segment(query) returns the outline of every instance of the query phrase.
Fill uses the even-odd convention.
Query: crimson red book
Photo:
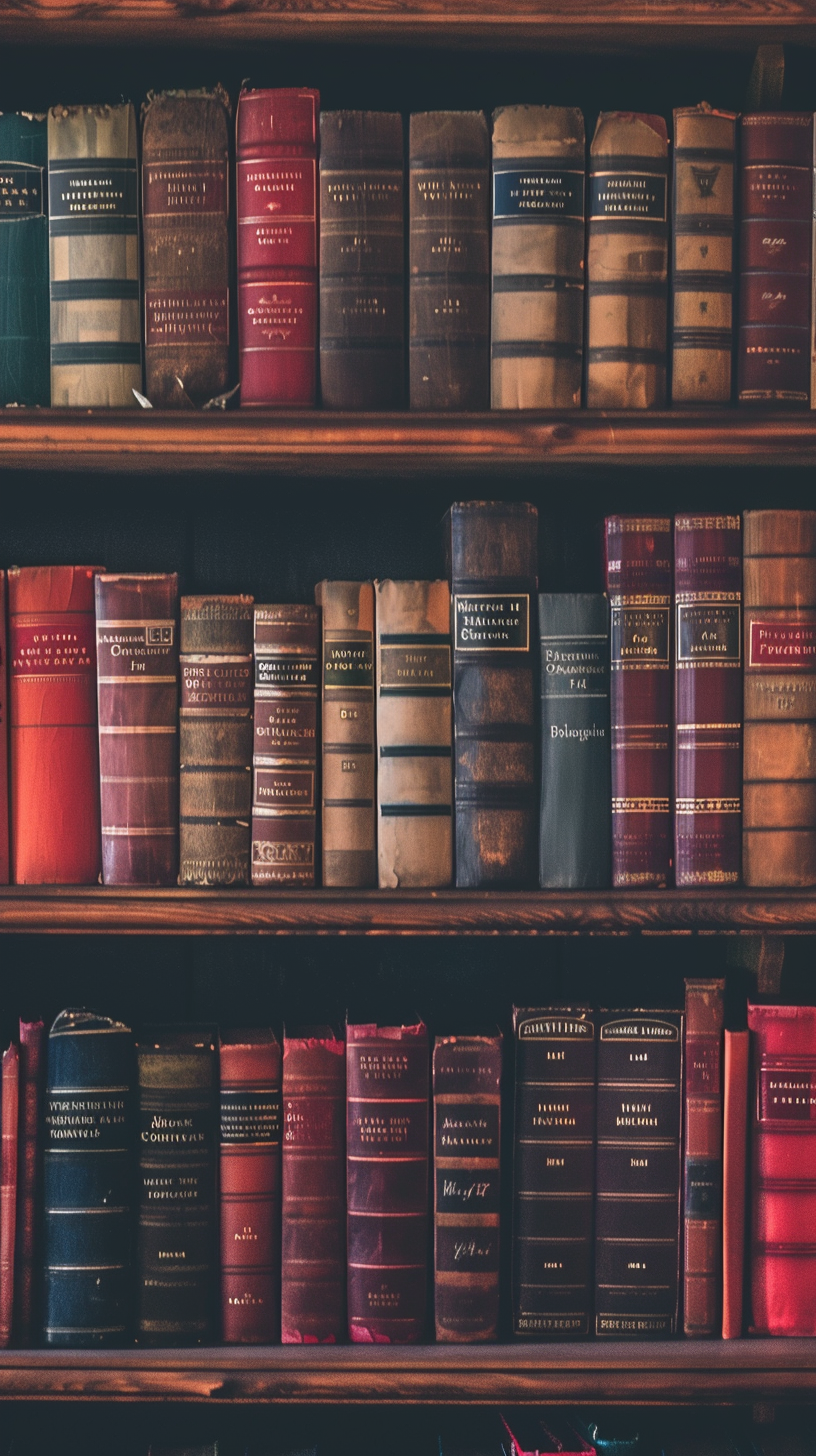
[[[43,1021],[27,1022],[19,1022],[19,1118],[14,1310],[15,1343],[24,1347],[34,1344],[37,1315],[36,1282],[39,1277],[39,1230],[42,1149],[40,1133],[45,1075],[45,1029]]]
[[[4,1053],[2,1059],[2,1112],[0,1116],[1,1145],[0,1162],[0,1347],[7,1347],[11,1341],[14,1287],[16,1211],[17,1198],[18,1162],[19,1050],[13,1043]]]
[[[749,1063],[749,1032],[745,1030],[731,1031],[724,1032],[723,1067],[723,1172],[722,1251],[723,1285],[722,1338],[739,1338],[743,1331],[743,1299],[744,1277]]]
[[[8,743],[9,691],[7,641],[7,580],[5,571],[0,571],[0,884],[8,884],[10,880],[9,765]]]

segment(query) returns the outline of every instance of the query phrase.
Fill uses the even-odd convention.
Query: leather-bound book
[[[675,661],[674,684],[674,841],[675,879],[678,886],[737,884],[741,873],[742,750],[742,530],[739,516],[676,516],[674,524]]]
[[[612,867],[614,887],[664,886],[668,883],[672,850],[671,823],[671,675],[672,521],[663,517],[613,516],[606,519],[606,582],[611,612],[611,705]]]
[[[178,727],[179,667],[178,628],[178,578],[174,574],[97,575],[95,584],[103,879],[105,884],[174,884],[178,873],[179,778]]]
[[[0,569],[0,884],[8,884],[10,880],[11,859],[10,820],[10,786],[8,729],[9,709],[9,687],[7,628],[7,573]]]
[[[346,410],[400,409],[405,403],[404,327],[404,169],[402,117],[397,113],[335,111],[322,113],[320,120],[320,389],[324,408]]]
[[[775,405],[781,408],[808,406],[810,399],[810,352],[813,203],[813,112],[742,115],[741,122],[741,212],[738,359],[738,398],[740,403]]]
[[[96,884],[101,867],[94,580],[101,567],[12,567],[8,574],[10,673],[10,740],[13,882],[19,884]]]
[[[636,409],[664,407],[666,400],[667,348],[668,206],[668,139],[663,117],[627,112],[609,112],[600,114],[590,150],[587,269],[587,407],[595,409]]]
[[[346,1339],[346,1231],[345,1126],[346,1044],[328,1027],[315,1027],[295,1037],[284,1033],[283,1068],[282,1242],[281,1339],[286,1344],[336,1343]]]
[[[377,647],[377,775],[379,887],[384,888],[446,887],[452,883],[453,870],[452,693],[451,686],[450,593],[447,582],[387,581],[375,582]]]
[[[45,1291],[44,1336],[47,1346],[119,1347],[132,1339],[132,1177],[136,1129],[134,1125],[134,1047],[132,1031],[126,1024],[84,1009],[68,1009],[59,1014],[49,1032],[44,1144],[44,1245]]]
[[[541,662],[541,803],[539,861],[539,882],[542,888],[606,888],[611,882],[609,607],[604,594],[542,594],[538,597]]]
[[[748,1030],[726,1031],[724,1035],[723,1076],[723,1189],[722,1212],[722,1338],[740,1338],[743,1332],[743,1298],[745,1267],[746,1175],[748,1131],[749,1035]]]
[[[280,1046],[271,1029],[222,1033],[220,1039],[220,1176],[221,1332],[225,1343],[267,1344],[278,1340],[280,1325],[281,1066]]]
[[[142,204],[144,267],[145,391],[154,408],[187,408],[204,404],[227,389],[229,382],[229,300],[230,272],[228,171],[230,112],[229,99],[220,86],[211,91],[172,91],[150,95],[142,107]]]
[[[807,887],[816,883],[816,511],[747,511],[744,516],[744,618],[743,879],[747,886]]]
[[[237,107],[237,248],[241,406],[314,406],[316,398],[318,225],[317,220],[317,135],[320,98],[318,91],[299,88],[269,90],[242,90]]]
[[[380,1027],[374,1024],[347,1025],[347,1172],[348,1332],[353,1343],[416,1343],[422,1340],[426,1317],[428,1260],[429,1098],[429,1050],[427,1028],[421,1023],[411,1026]]]
[[[587,1007],[513,1010],[516,1051],[515,1121],[513,1168],[512,1324],[514,1335],[535,1339],[587,1336],[591,1326],[593,1263],[593,1212],[595,1168],[596,1019]]]
[[[413,114],[410,119],[409,162],[409,336],[410,408],[433,410],[486,410],[489,405],[489,357],[490,335],[489,302],[490,237],[489,226],[489,138],[486,119],[482,112],[430,112]]]
[[[707,103],[674,110],[672,269],[672,404],[693,406],[730,404],[732,396],[732,362],[734,339],[736,114],[714,110]]]
[[[2,1096],[0,1170],[0,1348],[7,1348],[11,1342],[14,1302],[16,1225],[18,1182],[19,1048],[12,1043],[2,1055]]]
[[[125,102],[115,106],[55,106],[48,113],[51,381],[51,406],[83,406],[137,407],[133,389],[142,389],[142,368],[139,281],[137,130],[134,106]]]
[[[179,730],[180,770],[180,884],[214,886],[249,884],[253,681],[253,599],[248,596],[183,596],[180,603],[180,656],[181,700]]]
[[[683,1013],[677,1011],[631,1011],[601,1012],[598,1051],[596,1213],[595,1222],[595,1335],[617,1338],[659,1338],[676,1334],[678,1326],[680,1254]]]
[[[535,507],[526,503],[470,501],[452,504],[445,524],[452,597],[452,630],[454,657],[454,761],[456,885],[461,888],[528,886],[536,879],[537,831],[534,676],[531,623],[537,585],[538,517]]]
[[[491,401],[493,408],[570,408],[580,406],[583,368],[584,309],[584,230],[585,134],[581,111],[573,107],[507,106],[493,113],[493,191]]]
[[[48,406],[50,402],[50,336],[48,292],[48,231],[45,186],[47,159],[47,133],[45,116],[9,113],[0,115],[0,406]]]
[[[370,582],[323,581],[316,586],[315,599],[322,612],[323,637],[322,676],[322,877],[324,886],[363,888],[375,886],[377,879],[376,860],[374,674],[374,588]]]
[[[254,629],[255,658],[251,883],[314,886],[316,874],[316,806],[319,670],[321,646],[320,611],[307,605],[255,606]]]
[[[496,1339],[499,1312],[500,1234],[500,1103],[502,1068],[502,1036],[454,1036],[435,1038],[432,1068],[434,1113],[434,1275],[436,1339],[443,1342],[476,1342]]]
[[[42,1172],[42,1139],[41,1135],[46,1054],[45,1028],[42,1021],[28,1023],[19,1021],[19,1124],[14,1308],[14,1338],[17,1345],[27,1347],[33,1344],[39,1329],[38,1321],[41,1266]]]
[[[683,1329],[687,1336],[713,1335],[719,1326],[721,1281],[723,1112],[722,1059],[725,981],[688,979],[685,983],[685,1038],[684,1061],[685,1085],[685,1140]]]
[[[137,1342],[154,1346],[211,1344],[216,1332],[215,1312],[219,1293],[217,1272],[216,1123],[218,1068],[213,1033],[207,1028],[180,1027],[145,1030],[137,1045],[138,1079],[138,1197]]]

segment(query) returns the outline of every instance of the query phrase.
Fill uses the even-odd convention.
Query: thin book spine
[[[50,404],[48,257],[48,228],[46,199],[47,129],[45,115],[0,114],[0,185],[4,210],[0,214],[0,406],[46,406]]]
[[[15,1269],[15,1342],[24,1348],[34,1344],[39,1302],[38,1294],[42,1233],[41,1229],[42,1151],[41,1129],[43,1106],[46,1043],[44,1022],[39,1021],[28,1023],[21,1020],[19,1024],[20,1071],[18,1175]]]
[[[19,1048],[12,1043],[2,1056],[2,1089],[1,1130],[2,1153],[0,1157],[0,1348],[7,1348],[11,1342],[13,1321],[15,1273],[15,1247],[18,1179],[19,1055]]]
[[[685,1178],[684,1201],[684,1333],[688,1336],[712,1336],[720,1323],[722,1211],[723,1126],[722,1055],[725,981],[721,980],[685,980]]]
[[[316,883],[318,711],[321,645],[320,609],[305,605],[255,606],[254,623],[253,778],[251,845],[251,883],[312,886]]]
[[[322,668],[322,876],[324,886],[364,888],[376,886],[376,809],[374,619],[374,588],[371,582],[330,582],[320,582],[315,590],[316,603],[322,610],[323,639]]]
[[[746,1177],[748,1133],[749,1035],[748,1030],[732,1031],[726,1030],[724,1034],[723,1079],[723,1189],[722,1244],[723,1293],[722,1304],[722,1338],[727,1339],[741,1338],[743,1332],[743,1294],[745,1274]]]

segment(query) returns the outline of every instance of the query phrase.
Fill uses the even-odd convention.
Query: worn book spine
[[[685,1146],[683,1331],[688,1336],[713,1335],[720,1325],[722,1211],[723,1092],[722,1087],[722,1055],[725,981],[688,979],[685,983]]]
[[[252,883],[314,886],[316,879],[316,817],[319,669],[321,648],[320,609],[304,605],[255,606],[254,629],[255,662],[251,863]]]
[[[48,229],[45,190],[47,159],[47,132],[45,116],[9,113],[0,115],[0,406],[48,406],[50,402],[50,340],[48,287]]]
[[[722,1335],[724,1339],[741,1337],[743,1333],[743,1296],[745,1271],[746,1175],[748,1132],[749,1036],[748,1030],[726,1031],[724,1035],[723,1074],[723,1195],[722,1218]]]
[[[281,1048],[270,1029],[222,1033],[219,1050],[220,1090],[220,1234],[221,1334],[226,1343],[269,1344],[280,1338],[280,1250],[281,1130]]]
[[[174,574],[98,575],[95,580],[102,854],[104,884],[174,884],[178,874],[179,798],[178,704],[179,693],[178,580]]]
[[[743,519],[745,623],[744,632],[743,877],[747,886],[807,887],[816,883],[816,511],[766,511],[746,512]]]
[[[411,115],[409,150],[409,369],[411,409],[483,410],[489,407],[489,358],[490,336],[489,301],[490,240],[489,219],[489,139],[486,118],[482,112],[428,112]]]
[[[144,269],[145,391],[153,406],[162,408],[200,407],[227,389],[229,382],[229,296],[230,274],[228,165],[230,113],[228,97],[220,86],[213,91],[172,91],[150,95],[142,107],[142,206]]]
[[[12,1336],[15,1284],[15,1252],[18,1182],[19,1073],[20,1065],[19,1048],[12,1043],[2,1055],[2,1094],[0,1172],[0,1348],[9,1347]]]
[[[573,408],[581,405],[584,327],[584,249],[585,133],[582,113],[574,107],[508,106],[493,113],[493,190],[491,397],[492,408]]]
[[[317,219],[317,142],[320,99],[318,91],[296,88],[242,91],[238,103],[236,129],[237,248],[241,406],[314,406],[316,398],[318,226]]]
[[[374,693],[374,589],[371,583],[323,581],[315,589],[315,599],[322,612],[322,876],[324,886],[366,888],[377,883],[375,795],[376,791]]]
[[[19,1021],[20,1066],[19,1071],[19,1127],[14,1312],[15,1344],[24,1347],[32,1345],[38,1332],[39,1290],[41,1263],[42,1144],[41,1135],[45,1073],[45,1029],[42,1021],[28,1023]]]
[[[601,113],[590,149],[587,268],[587,406],[596,409],[662,408],[666,401],[667,349],[668,210],[668,144],[665,120],[660,116],[619,112]]]
[[[461,888],[529,886],[536,880],[537,830],[534,662],[531,637],[531,618],[537,585],[538,517],[535,507],[526,503],[473,501],[453,504],[446,519],[448,559],[452,595],[455,833],[456,885]]]
[[[539,845],[539,882],[542,888],[606,888],[611,880],[610,692],[608,599],[602,594],[547,594],[538,595],[538,618],[541,660],[541,805]]]
[[[320,120],[320,386],[322,402],[327,409],[400,409],[405,401],[404,321],[404,166],[402,117],[397,113],[337,111],[322,113]]]
[[[180,658],[181,700],[179,726],[180,774],[180,884],[208,886],[247,885],[250,878],[250,836],[253,675],[253,599],[248,596],[184,596],[180,604]]]
[[[133,391],[142,389],[142,369],[139,279],[137,128],[133,105],[124,103],[114,106],[54,106],[48,114],[51,382],[51,406],[82,406],[137,407]]]

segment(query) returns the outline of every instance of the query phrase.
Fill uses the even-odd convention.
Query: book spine
[[[45,117],[5,114],[0,116],[0,187],[4,206],[0,218],[0,406],[49,406],[50,400],[48,286],[48,227],[45,200],[45,175],[47,164],[47,135]]]
[[[320,99],[317,90],[278,89],[241,92],[237,115],[237,202],[239,337],[242,406],[314,406],[316,399],[317,308],[317,132]]]
[[[249,1034],[222,1037],[220,1048],[220,1222],[222,1339],[227,1343],[269,1344],[279,1339],[280,1321],[281,1051],[271,1032],[256,1036]]]
[[[9,715],[9,664],[8,659],[7,610],[8,596],[6,571],[0,571],[0,884],[9,884],[11,876],[11,852],[9,737],[8,723]]]
[[[322,718],[322,865],[324,886],[366,888],[377,884],[376,859],[374,677],[374,589],[370,582],[321,582],[316,589],[316,600],[323,613]]]
[[[11,1342],[14,1304],[16,1224],[18,1181],[19,1056],[18,1046],[11,1044],[2,1055],[2,1111],[0,1171],[0,1348],[7,1348]]]
[[[683,1290],[684,1334],[696,1336],[713,1335],[720,1322],[722,1211],[722,1157],[723,1135],[722,1056],[725,981],[721,980],[685,980],[685,1155],[684,1226],[684,1285]]]
[[[19,1076],[19,1135],[14,1304],[15,1344],[26,1348],[34,1342],[37,1325],[38,1301],[35,1280],[35,1267],[40,1274],[42,1158],[41,1127],[45,1063],[45,1031],[43,1022],[19,1022],[20,1065]]]
[[[319,668],[320,658],[320,611],[312,606],[260,606],[255,609],[255,662],[252,819],[252,883],[314,886],[316,876],[316,814]]]
[[[743,1333],[743,1295],[745,1268],[746,1167],[747,1159],[749,1034],[747,1030],[734,1032],[726,1030],[724,1034],[723,1079],[723,1196],[722,1219],[722,1266],[723,1270],[722,1335],[723,1339],[740,1338]]]

